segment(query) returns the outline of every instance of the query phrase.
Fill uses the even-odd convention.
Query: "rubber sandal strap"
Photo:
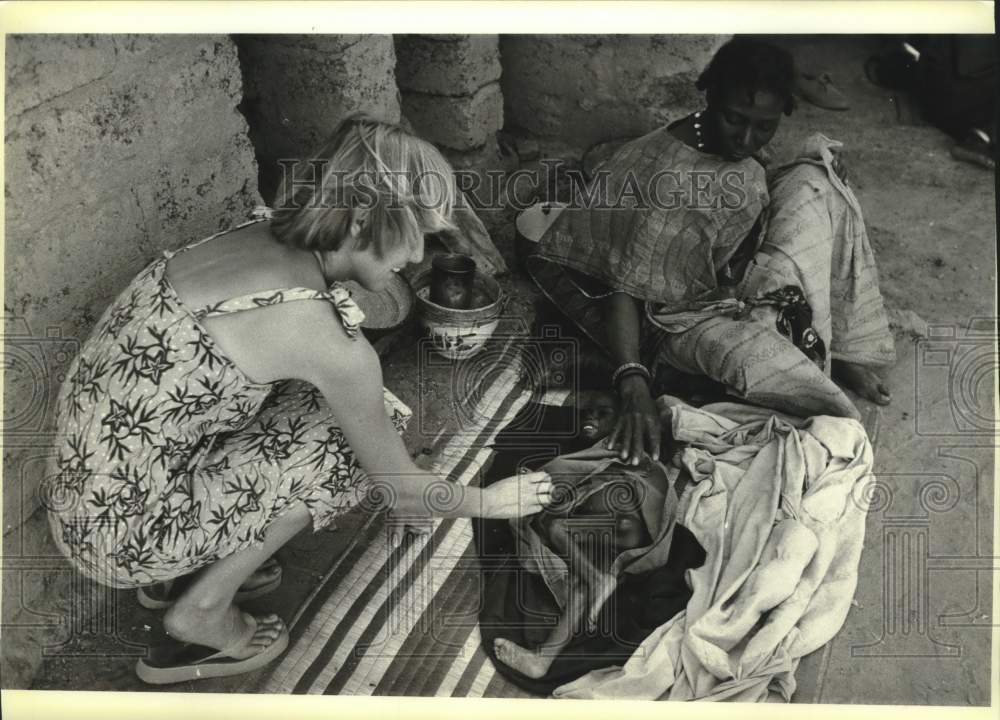
[[[247,624],[247,628],[238,640],[235,641],[225,648],[221,650],[215,655],[205,658],[205,661],[226,658],[231,658],[234,651],[240,650],[251,643],[258,630],[259,626],[257,618],[249,613],[243,612],[241,614],[243,619]]]
[[[156,647],[158,657],[151,657],[144,662],[152,669],[167,670],[188,667],[194,667],[208,663],[229,663],[234,664],[244,662],[250,658],[233,658],[231,653],[242,648],[251,642],[259,627],[258,620],[248,613],[243,613],[243,617],[248,623],[248,629],[241,637],[223,650],[194,643],[181,643],[177,642]],[[261,652],[265,651],[268,646],[263,646]]]

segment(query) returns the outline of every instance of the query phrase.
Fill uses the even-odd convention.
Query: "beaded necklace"
[[[704,111],[699,111],[693,114],[694,121],[693,125],[696,135],[697,148],[700,150],[704,149],[705,145],[702,134],[701,127],[702,127],[701,118]]]

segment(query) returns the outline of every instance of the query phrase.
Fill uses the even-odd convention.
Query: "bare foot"
[[[859,396],[881,405],[888,405],[892,399],[887,385],[873,370],[867,367],[843,361],[833,360],[832,373],[834,378],[853,391]]]
[[[543,656],[540,652],[530,651],[507,639],[497,637],[494,641],[494,649],[497,659],[526,676],[535,679],[542,678],[548,671],[551,666],[554,657]]]
[[[179,601],[169,609],[164,618],[164,626],[168,634],[178,641],[198,644],[226,651],[231,658],[240,659],[251,657],[276,640],[282,632],[284,622],[276,615],[258,616],[256,629],[251,636],[253,617],[241,612],[237,606],[231,604],[227,607],[207,609],[194,608]],[[240,643],[241,638],[246,638],[246,643]]]

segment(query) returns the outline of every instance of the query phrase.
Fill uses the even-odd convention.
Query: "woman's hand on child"
[[[497,519],[508,519],[521,517],[538,513],[551,502],[552,484],[550,476],[543,472],[529,472],[501,480],[484,489],[482,517]]]
[[[655,460],[659,459],[661,430],[659,415],[645,379],[638,376],[631,376],[623,379],[620,385],[621,407],[616,425],[609,438],[607,445],[610,450],[620,449],[620,459],[633,465],[638,465],[644,450]]]

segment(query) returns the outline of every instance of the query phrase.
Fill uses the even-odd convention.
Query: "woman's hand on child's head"
[[[536,514],[542,510],[551,502],[552,484],[550,476],[543,472],[529,472],[507,478],[491,485],[483,491],[483,502],[482,517],[498,519],[511,519]]]
[[[613,450],[618,449],[622,461],[637,466],[645,450],[656,461],[659,457],[661,437],[660,419],[646,380],[639,376],[630,376],[623,379],[620,384],[621,406],[616,424],[607,443],[608,448]]]

